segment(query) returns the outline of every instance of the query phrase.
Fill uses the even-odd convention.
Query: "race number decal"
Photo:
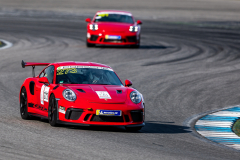
[[[98,95],[100,99],[111,99],[111,97],[107,91],[96,91],[96,92]]]
[[[40,100],[42,105],[44,105],[44,101],[47,102],[48,102],[49,88],[50,90],[50,88],[44,85],[41,87]]]

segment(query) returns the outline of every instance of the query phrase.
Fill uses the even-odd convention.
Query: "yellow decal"
[[[71,73],[77,73],[77,69],[75,68],[66,68],[68,69],[63,69],[57,70],[57,75],[61,75]]]
[[[105,35],[105,39],[108,39],[108,35]]]
[[[64,73],[63,74],[64,69],[59,69],[61,70],[57,70],[57,75],[63,75]]]
[[[104,17],[108,17],[110,15],[107,13],[101,13],[103,14],[99,14],[96,16]]]
[[[100,114],[100,110],[96,110],[96,115],[99,115]]]

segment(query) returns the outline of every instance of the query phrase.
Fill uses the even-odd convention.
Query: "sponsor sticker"
[[[96,91],[96,92],[100,99],[111,99],[111,97],[107,91]]]
[[[132,14],[131,13],[123,12],[116,12],[110,11],[112,12],[97,12],[97,15],[100,16],[109,16],[109,14],[116,14],[125,15],[132,16]]]
[[[58,67],[57,70],[63,70],[70,69],[68,71],[75,72],[77,71],[71,69],[75,68],[88,68],[97,69],[101,69],[105,70],[114,71],[112,69],[103,67],[93,66],[60,66],[62,67]]]
[[[71,73],[77,73],[77,69],[75,68],[66,68],[68,69],[63,69],[57,70],[57,75],[61,75]]]
[[[109,116],[121,116],[121,111],[117,110],[98,110],[100,109],[96,110],[96,115]]]
[[[121,39],[121,36],[115,35],[105,35],[105,39],[113,39],[117,40]]]
[[[44,105],[44,101],[48,102],[49,89],[51,89],[45,85],[42,85],[40,95],[40,100],[42,105]]]
[[[107,13],[99,13],[96,18],[97,19],[99,19],[102,17],[108,17],[110,15]],[[99,18],[99,17],[100,17],[100,18]]]
[[[59,112],[65,114],[66,113],[65,108],[66,107],[62,107],[60,106],[59,108]]]

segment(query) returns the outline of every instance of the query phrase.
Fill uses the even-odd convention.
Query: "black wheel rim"
[[[27,95],[25,90],[23,89],[21,93],[20,106],[20,112],[23,117],[26,113],[27,109]]]

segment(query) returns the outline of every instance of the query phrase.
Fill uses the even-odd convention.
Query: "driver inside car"
[[[104,71],[97,69],[95,69],[92,73],[90,77],[92,82],[92,84],[98,84],[103,82],[103,73],[102,72]]]

